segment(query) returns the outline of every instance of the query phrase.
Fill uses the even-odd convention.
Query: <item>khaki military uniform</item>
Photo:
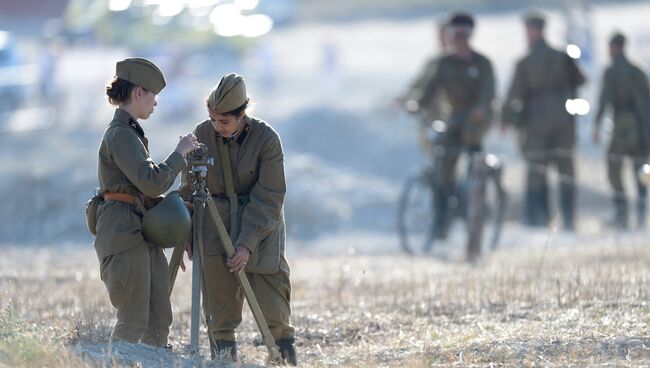
[[[434,217],[435,228],[441,230],[446,228],[448,199],[455,191],[456,184],[455,177],[455,170],[460,153],[464,149],[474,153],[482,149],[482,140],[489,128],[492,117],[492,103],[495,93],[495,80],[493,71],[490,61],[480,53],[472,52],[472,56],[468,60],[455,55],[444,56],[440,59],[435,72],[427,83],[420,97],[419,105],[429,105],[436,94],[440,93],[449,105],[450,113],[446,120],[447,129],[434,144],[434,157],[436,165],[436,185]],[[483,109],[483,118],[477,119],[472,117],[472,113],[478,109]]]
[[[565,107],[567,99],[575,99],[577,87],[586,80],[573,60],[564,53],[550,48],[543,39],[531,47],[530,53],[517,64],[515,74],[503,111],[504,119],[519,128],[521,148],[528,164],[525,217],[528,224],[546,226],[550,220],[548,206],[547,169],[548,165],[555,165],[560,175],[560,206],[565,226],[570,229],[574,226],[575,208],[575,177],[573,155],[576,139],[574,117],[567,112]]]
[[[435,75],[442,57],[433,57],[426,62],[423,68],[416,77],[410,87],[404,99],[407,101],[416,101],[419,105],[419,110],[418,139],[423,152],[427,155],[431,155],[433,147],[431,142],[427,134],[433,120],[444,120],[448,113],[449,108],[444,99],[440,98],[441,93],[429,94],[427,100],[422,100],[422,97],[429,82]]]
[[[294,329],[289,322],[291,290],[289,275],[289,266],[285,258],[285,229],[283,213],[283,204],[286,188],[282,147],[278,135],[269,125],[257,119],[244,116],[244,130],[226,141],[215,132],[210,120],[198,124],[194,132],[200,142],[206,144],[215,161],[213,166],[208,167],[207,187],[215,202],[227,230],[231,233],[231,214],[217,145],[226,144],[229,152],[235,189],[238,195],[238,230],[233,243],[248,248],[251,252],[245,271],[271,331],[275,339],[294,339]],[[235,341],[235,328],[241,323],[244,297],[243,292],[235,276],[226,266],[227,256],[213,221],[207,211],[203,222],[204,256],[204,309],[215,340]],[[182,181],[179,191],[186,201],[191,199],[192,191],[189,174],[182,176]]]
[[[166,346],[169,329],[172,322],[172,313],[169,297],[169,273],[167,261],[162,250],[145,241],[141,232],[142,215],[135,205],[117,201],[108,200],[99,205],[97,216],[97,232],[94,244],[100,263],[101,278],[106,285],[111,302],[117,310],[117,320],[112,333],[112,338],[133,342],[141,342],[154,345]],[[98,175],[101,193],[125,193],[133,195],[142,194],[149,197],[157,197],[171,187],[177,174],[186,166],[184,158],[174,151],[164,162],[156,165],[148,154],[147,141],[141,126],[126,112],[118,108],[104,135],[99,150]]]
[[[598,130],[607,107],[612,106],[614,125],[607,153],[608,177],[614,193],[614,202],[618,220],[623,224],[627,224],[627,201],[622,180],[622,168],[625,157],[632,161],[635,173],[636,173],[647,160],[650,146],[648,140],[648,117],[650,98],[647,75],[637,67],[629,62],[625,56],[621,54],[615,58],[612,65],[605,70],[596,120]],[[646,187],[635,174],[638,195],[637,207],[638,223],[641,227],[645,224],[646,203],[647,191]]]

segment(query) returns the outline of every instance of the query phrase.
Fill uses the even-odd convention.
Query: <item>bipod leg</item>
[[[242,287],[249,306],[262,335],[263,340],[268,350],[267,364],[281,364],[282,360],[280,352],[271,333],[258,302],[247,277],[243,270],[235,274]],[[208,210],[217,228],[219,236],[227,253],[228,257],[232,257],[234,253],[234,247],[217,209],[211,197],[208,197],[206,201]]]

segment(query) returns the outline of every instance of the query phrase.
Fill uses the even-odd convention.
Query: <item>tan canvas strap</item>
[[[237,194],[234,187],[233,174],[230,157],[228,142],[224,142],[223,139],[219,138],[217,143],[218,151],[223,173],[224,182],[226,189],[226,194],[228,197],[230,204],[230,215],[231,219],[230,236],[231,240],[235,242],[239,224],[238,223],[238,205]]]

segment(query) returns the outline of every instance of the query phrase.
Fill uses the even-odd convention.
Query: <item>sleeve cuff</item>
[[[181,154],[175,151],[170,154],[166,160],[166,163],[170,166],[175,169],[181,170],[187,166],[185,159]]]
[[[237,239],[236,244],[236,245],[240,245],[246,247],[251,253],[255,252],[260,241],[258,237],[251,233],[241,233]]]

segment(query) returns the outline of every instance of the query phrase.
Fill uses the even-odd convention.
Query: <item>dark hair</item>
[[[136,85],[130,82],[120,78],[114,77],[106,87],[106,94],[108,97],[109,103],[113,105],[117,105],[124,102],[127,102],[130,98],[131,93],[136,86]]]
[[[621,47],[621,48],[625,46],[626,41],[626,37],[621,33],[618,32],[614,33],[610,39],[610,43],[611,45],[615,45]]]
[[[225,115],[238,116],[244,111],[246,110],[250,101],[250,98],[247,98],[244,104],[234,110],[227,112],[226,112],[221,115]]]
[[[545,27],[546,22],[545,18],[543,14],[536,11],[530,11],[525,15],[524,16],[524,22],[527,27],[530,27],[535,28],[539,30],[543,30]]]
[[[473,16],[467,13],[461,12],[457,13],[456,13],[451,16],[449,21],[449,25],[454,26],[466,26],[472,28],[474,27],[475,23]]]

